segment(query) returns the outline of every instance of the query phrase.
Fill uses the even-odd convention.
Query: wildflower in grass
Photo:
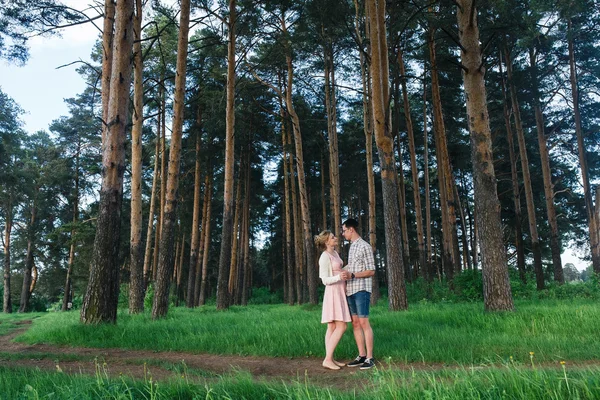
[[[565,380],[566,386],[568,391],[570,392],[569,385],[568,376],[567,378],[566,369],[566,364],[564,360],[561,360],[560,363],[562,367],[563,371],[563,375]]]

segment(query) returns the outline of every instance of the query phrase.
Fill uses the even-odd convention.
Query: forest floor
[[[363,371],[357,368],[349,368],[345,367],[338,371],[332,371],[321,367],[322,359],[314,357],[292,358],[222,355],[164,351],[130,350],[115,348],[91,348],[38,344],[33,345],[16,342],[12,339],[28,330],[31,320],[16,322],[20,327],[0,336],[0,367],[38,368],[47,372],[58,371],[71,374],[95,375],[99,373],[115,378],[125,376],[140,380],[164,381],[184,375],[192,381],[207,382],[218,380],[220,376],[242,372],[249,373],[256,381],[282,382],[286,384],[305,383],[322,387],[332,387],[343,391],[360,392],[367,390],[373,380],[369,379],[375,370]],[[460,364],[432,363],[385,363],[377,362],[379,372],[390,368],[402,370],[431,372],[461,369],[482,369],[500,367],[496,365],[465,366]],[[569,362],[572,368],[600,367],[600,360],[584,360],[577,362]],[[536,367],[561,368],[556,362],[536,363]]]
[[[307,381],[314,385],[332,387],[346,391],[363,391],[370,380],[365,375],[374,371],[362,371],[357,368],[343,368],[337,371],[328,370],[321,366],[322,359],[312,358],[292,358],[222,355],[163,351],[144,351],[119,349],[70,347],[44,344],[23,344],[12,340],[28,329],[32,321],[26,320],[16,323],[23,326],[4,335],[0,335],[0,366],[9,367],[36,368],[47,371],[61,371],[67,373],[93,375],[99,372],[112,377],[126,376],[136,379],[147,379],[151,377],[153,381],[167,380],[182,375],[184,370],[190,379],[194,380],[194,375],[206,380],[217,379],[221,375],[243,371],[252,375],[254,379],[290,383]],[[408,369],[414,368],[426,370],[441,369],[441,365],[412,364],[402,367]]]

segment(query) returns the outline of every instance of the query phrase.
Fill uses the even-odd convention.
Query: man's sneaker
[[[365,361],[366,361],[366,357],[362,356],[357,356],[355,359],[347,364],[348,367],[355,367],[364,365]]]
[[[370,369],[375,366],[375,363],[373,358],[366,358],[364,362],[360,367],[361,370],[365,370]]]

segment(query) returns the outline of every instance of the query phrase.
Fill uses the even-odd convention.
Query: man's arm
[[[362,248],[362,260],[364,263],[362,271],[353,273],[355,278],[365,278],[370,277],[375,275],[375,266],[373,254],[370,246],[367,245]]]

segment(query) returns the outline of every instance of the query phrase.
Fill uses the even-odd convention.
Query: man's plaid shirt
[[[359,237],[356,241],[352,242],[349,251],[347,270],[352,273],[356,273],[368,270],[375,270],[375,266],[373,254],[371,246],[366,241]],[[368,277],[366,278],[357,278],[346,281],[346,295],[350,296],[360,291],[372,292],[372,277]]]

